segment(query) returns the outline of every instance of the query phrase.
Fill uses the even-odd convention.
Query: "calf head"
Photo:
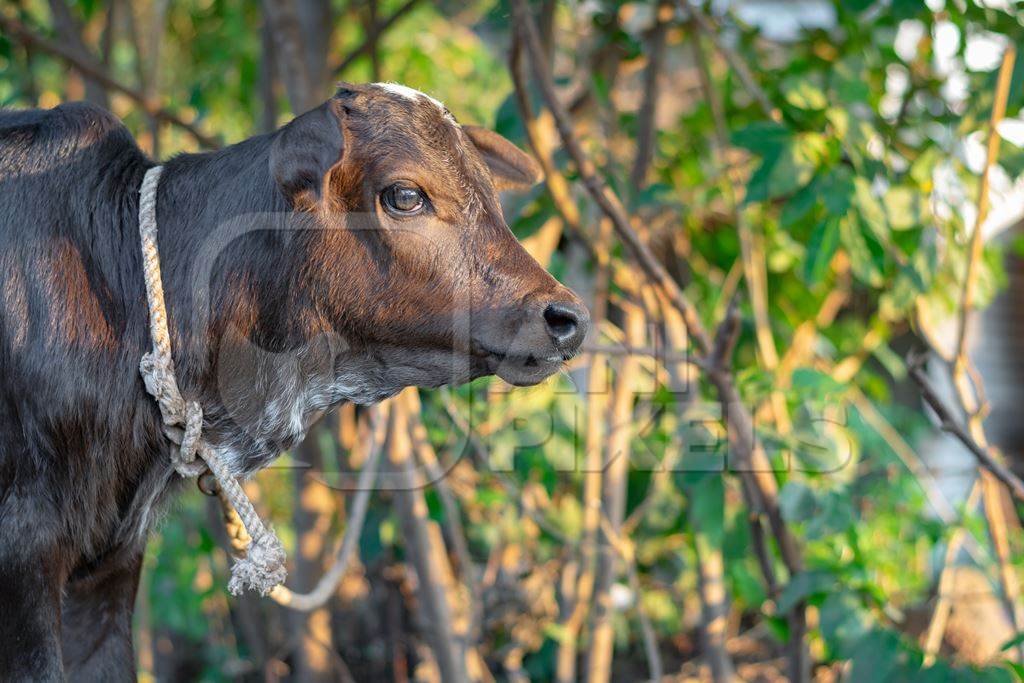
[[[590,320],[579,298],[549,275],[520,245],[503,219],[498,190],[530,187],[540,174],[533,160],[498,134],[475,126],[460,125],[441,103],[417,91],[390,84],[342,85],[330,101],[290,122],[273,142],[270,164],[276,183],[296,213],[314,223],[307,249],[309,293],[319,314],[345,342],[344,362],[351,382],[369,385],[349,400],[372,400],[409,386],[440,386],[494,373],[516,386],[534,384],[548,377],[579,350]],[[352,378],[354,362],[360,376]]]

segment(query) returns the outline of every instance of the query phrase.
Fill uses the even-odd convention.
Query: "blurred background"
[[[375,410],[345,406],[246,487],[289,548],[291,590],[310,590],[336,560],[335,549],[348,537],[343,576],[312,612],[288,608],[288,595],[230,597],[225,590],[232,546],[216,501],[191,488],[166,514],[149,545],[134,624],[139,676],[142,681],[691,681],[1024,681],[1020,473],[1024,473],[1024,315],[1024,183],[1024,61],[1015,54],[1024,32],[1016,2],[957,0],[724,0],[707,3],[670,0],[264,0],[1,0],[0,5],[0,106],[44,107],[82,98],[112,109],[154,158],[217,148],[272,129],[332,95],[336,81],[395,81],[442,99],[460,121],[491,126],[539,158],[546,179],[529,194],[505,197],[508,223],[536,258],[586,299],[596,325],[585,352],[554,380],[526,390],[483,379],[463,388],[406,393]],[[387,470],[386,485],[356,486],[366,466]]]

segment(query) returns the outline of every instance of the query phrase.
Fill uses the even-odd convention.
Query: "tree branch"
[[[987,143],[986,165],[982,173],[979,191],[977,212],[971,237],[967,267],[962,293],[959,330],[956,351],[956,359],[966,359],[966,353],[968,320],[974,308],[974,291],[977,279],[977,270],[981,259],[983,243],[983,225],[988,215],[990,203],[989,188],[991,168],[997,163],[1001,138],[998,133],[998,127],[1005,115],[1016,52],[1015,46],[1011,43],[1006,48],[999,74],[990,122],[990,128]]]
[[[98,65],[83,60],[66,48],[34,33],[17,20],[0,14],[0,27],[6,32],[7,37],[33,49],[55,56],[106,88],[121,93],[134,101],[150,116],[185,130],[203,146],[214,150],[222,146],[218,140],[201,132],[196,126],[185,121],[175,114],[159,104],[158,100],[148,98],[141,92],[117,81]]]
[[[598,174],[595,167],[578,142],[569,114],[558,98],[551,73],[544,68],[543,51],[535,24],[529,14],[524,0],[514,0],[515,34],[521,37],[543,97],[553,115],[555,124],[566,150],[578,168],[581,181],[594,200],[611,221],[617,234],[655,285],[662,289],[666,297],[681,312],[695,346],[702,354],[710,350],[710,340],[693,306],[685,297],[677,284],[634,230],[622,203]]]
[[[401,526],[407,559],[417,575],[417,590],[423,634],[435,655],[442,680],[457,683],[468,681],[465,635],[457,632],[446,577],[451,573],[439,533],[435,539],[430,532],[430,521],[422,486],[413,458],[408,422],[408,402],[398,398],[392,403],[387,441],[389,465],[399,484],[393,492],[394,506]]]
[[[1001,481],[1017,500],[1024,502],[1024,483],[1004,465],[996,460],[990,452],[979,444],[956,418],[925,375],[919,358],[908,358],[908,373],[919,387],[924,399],[936,414],[943,429],[955,437],[975,456],[979,464]]]
[[[82,25],[64,0],[49,0],[49,7],[56,32],[66,50],[80,61],[94,66],[98,65],[88,47],[82,39]],[[85,94],[85,99],[89,102],[105,108],[109,108],[109,102],[104,84],[87,72],[75,67],[84,76]]]
[[[638,130],[636,144],[637,149],[630,177],[632,187],[635,193],[644,187],[649,167],[653,159],[657,134],[656,118],[658,101],[660,94],[660,77],[665,61],[668,26],[673,13],[671,0],[659,0],[656,11],[655,22],[649,33],[648,61],[644,74],[644,96],[637,118]]]
[[[712,352],[712,343],[695,310],[678,285],[635,231],[620,200],[601,178],[592,162],[581,147],[566,109],[557,97],[552,75],[546,67],[537,30],[525,0],[513,0],[514,29],[513,42],[522,41],[544,100],[551,111],[565,149],[576,165],[582,183],[602,211],[611,221],[616,233],[653,284],[660,288],[666,298],[682,315],[690,337],[700,355],[705,357]],[[757,494],[756,504],[766,515],[784,561],[792,577],[803,570],[803,563],[800,551],[782,516],[777,499],[778,486],[770,462],[756,438],[751,415],[742,403],[731,374],[725,369],[710,369],[707,374],[718,394],[728,428],[731,452],[735,455],[743,475]],[[806,628],[803,605],[797,605],[790,615],[791,639],[800,656],[794,658],[790,676],[795,681],[809,681],[809,665],[803,640]]]
[[[716,49],[724,58],[750,96],[756,101],[767,117],[775,121],[781,121],[781,111],[773,105],[762,88],[758,85],[751,71],[744,61],[743,58],[722,41],[717,31],[708,18],[695,7],[681,0],[677,0],[680,9],[691,17],[700,30],[710,38]]]
[[[617,577],[614,542],[619,536],[625,511],[630,453],[630,440],[633,436],[635,385],[641,368],[636,356],[626,356],[619,366],[606,417],[609,429],[605,442],[605,456],[601,464],[604,476],[598,510],[605,521],[599,538],[593,597],[594,609],[592,614],[591,643],[588,649],[586,680],[590,683],[603,683],[610,680],[614,646],[612,622],[613,609],[610,594],[611,587]],[[625,319],[624,326],[628,344],[639,345],[643,343],[645,315],[639,306],[629,305],[624,310]]]
[[[1024,607],[1021,603],[1019,581],[1012,562],[1002,493],[996,479],[1005,483],[1011,494],[1020,499],[1021,489],[1016,490],[1000,472],[1013,475],[1001,462],[998,454],[989,450],[983,422],[986,410],[983,384],[968,354],[969,323],[974,311],[974,291],[983,248],[982,228],[989,209],[989,171],[997,163],[1000,144],[998,126],[1005,114],[1016,54],[1016,48],[1011,44],[1005,50],[999,73],[989,124],[986,161],[979,188],[978,211],[971,236],[964,279],[954,355],[948,369],[956,398],[966,418],[966,425],[960,428],[963,436],[969,438],[970,444],[957,435],[984,464],[988,458],[988,469],[982,469],[981,480],[983,508],[998,563],[1003,602],[1017,630],[1024,630]],[[1024,658],[1024,644],[1017,648],[1020,657]],[[956,421],[951,418],[942,420],[952,426]],[[930,639],[928,644],[934,647],[936,640]],[[917,378],[924,378],[918,368]],[[932,405],[938,415],[940,409]],[[993,464],[999,471],[992,470]],[[925,651],[930,656],[935,653]]]
[[[415,7],[419,0],[409,0],[386,19],[378,24],[370,31],[361,44],[347,55],[335,66],[331,70],[335,78],[340,78],[348,67],[358,58],[372,51],[376,45],[380,35]]]

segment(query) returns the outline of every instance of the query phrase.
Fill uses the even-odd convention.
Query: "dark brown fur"
[[[576,298],[529,257],[505,225],[495,188],[528,185],[537,175],[532,162],[498,135],[459,125],[430,99],[386,86],[346,86],[332,99],[277,131],[210,154],[180,156],[166,163],[158,194],[159,243],[179,385],[204,407],[204,436],[228,458],[237,474],[251,473],[302,438],[313,419],[344,400],[375,402],[410,385],[435,386],[495,373],[518,385],[540,382],[578,349],[587,326],[586,313]],[[80,103],[43,111],[0,113],[0,500],[0,680],[132,680],[131,613],[146,532],[175,481],[155,402],[145,393],[138,372],[138,360],[150,345],[138,243],[138,187],[151,164],[121,124],[106,112]],[[381,192],[396,181],[420,186],[429,199],[429,212],[398,218],[383,208]]]

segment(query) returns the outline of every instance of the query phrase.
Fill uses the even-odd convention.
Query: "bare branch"
[[[922,637],[922,646],[925,653],[925,664],[932,663],[942,644],[952,607],[950,596],[952,592],[955,575],[955,560],[965,540],[968,536],[967,529],[962,525],[953,532],[948,542],[936,591],[936,598],[929,623]],[[965,508],[969,510],[975,507],[981,492],[980,481],[976,481],[967,498]]]
[[[664,672],[664,667],[658,646],[657,636],[649,616],[643,606],[641,588],[638,571],[634,557],[626,560],[628,576],[636,604],[636,612],[641,628],[641,636],[648,665],[649,680],[657,682],[663,680]]]
[[[435,655],[442,680],[457,683],[468,681],[466,650],[465,643],[456,631],[448,587],[444,579],[450,572],[443,546],[431,534],[429,517],[421,483],[412,456],[412,446],[409,436],[406,403],[400,399],[393,402],[389,418],[388,441],[389,464],[399,485],[393,493],[394,504],[402,531],[407,557],[417,576],[417,592],[421,611],[423,634]]]
[[[945,428],[960,439],[985,467],[981,473],[981,489],[984,512],[997,559],[1003,602],[1017,630],[1024,630],[1024,606],[1021,602],[1019,581],[1012,563],[1002,489],[997,482],[1002,481],[1011,495],[1020,499],[1022,489],[1014,489],[1021,480],[1008,481],[1005,475],[1014,476],[1002,463],[999,454],[989,449],[983,422],[987,408],[983,385],[968,353],[969,324],[974,311],[974,291],[983,248],[982,228],[989,209],[989,171],[997,163],[1000,144],[998,127],[1005,114],[1016,54],[1016,48],[1010,43],[1004,52],[989,123],[986,163],[980,182],[977,216],[972,231],[963,286],[956,341],[952,362],[947,367],[957,401],[966,418],[966,425],[961,427],[945,406],[933,391],[925,397],[942,420]],[[925,645],[935,648],[940,640],[931,636]],[[925,378],[919,368],[914,368],[918,383]],[[1024,643],[1018,647],[1019,656],[1024,657]],[[926,649],[926,655],[933,658],[935,651]],[[923,307],[918,306],[919,320],[924,318],[920,314]],[[939,617],[940,602],[933,623]],[[928,338],[934,349],[935,338]]]
[[[158,100],[148,98],[141,92],[117,81],[98,65],[84,61],[68,49],[34,33],[17,20],[0,14],[0,28],[3,28],[9,38],[36,50],[55,56],[80,71],[106,88],[120,93],[135,101],[146,113],[155,118],[185,130],[203,146],[215,150],[221,146],[218,140],[201,132],[196,126],[185,121],[159,104]]]
[[[693,531],[694,550],[697,562],[698,591],[701,599],[703,617],[701,623],[705,654],[715,683],[725,683],[734,680],[735,668],[726,646],[728,618],[730,607],[729,597],[725,587],[723,556],[720,545],[712,544],[701,526],[706,522],[696,515],[692,506],[688,506],[689,522]],[[667,343],[673,348],[686,348],[686,331],[678,312],[665,306],[663,321]],[[711,362],[727,363],[731,356],[735,335],[727,324],[722,324],[719,329]],[[690,383],[690,366],[684,363],[671,363],[666,366],[674,387],[687,387]],[[739,320],[736,298],[732,296],[725,320],[736,320],[736,332]],[[763,528],[751,529],[756,546],[767,552],[763,539]],[[764,554],[769,567],[765,575],[770,591],[774,591],[777,587],[767,554]],[[663,461],[662,468],[667,473],[673,469],[669,462]],[[759,517],[753,515],[750,521],[755,522]],[[632,515],[637,515],[640,509],[639,505]],[[732,340],[723,341],[732,335]]]
[[[258,81],[259,101],[259,126],[262,133],[272,132],[277,127],[278,99],[279,87],[278,68],[271,27],[265,15],[260,25],[260,40],[261,46]]]
[[[483,616],[483,594],[477,569],[473,562],[455,495],[439,462],[433,446],[429,441],[427,429],[421,418],[421,405],[418,392],[411,390],[405,396],[408,406],[408,415],[411,441],[419,463],[424,467],[427,477],[437,492],[444,510],[444,523],[448,531],[447,536],[458,561],[460,577],[468,586],[472,599],[472,621],[469,631],[470,637],[475,640],[479,632]]]
[[[999,74],[990,121],[990,127],[987,144],[986,164],[981,176],[977,212],[970,241],[969,255],[962,293],[959,330],[956,355],[958,359],[966,358],[968,320],[974,310],[974,294],[977,278],[977,272],[981,258],[983,242],[982,227],[988,215],[990,203],[989,188],[991,168],[997,163],[1001,138],[998,132],[998,127],[1005,115],[1016,52],[1015,46],[1011,42],[1005,50]]]
[[[741,56],[723,42],[718,32],[709,19],[695,7],[688,3],[677,0],[680,9],[691,17],[701,31],[709,37],[718,51],[725,59],[750,96],[756,101],[767,117],[775,121],[781,121],[781,111],[773,105],[763,90],[757,83],[750,69]]]
[[[911,358],[908,361],[908,373],[918,385],[924,399],[936,414],[943,429],[959,440],[976,458],[980,465],[997,477],[1018,500],[1024,501],[1024,483],[1004,465],[996,460],[990,452],[976,441],[960,423],[929,381],[922,368],[919,359]]]
[[[648,61],[644,74],[644,97],[637,116],[638,128],[636,143],[637,149],[630,178],[631,185],[636,192],[643,187],[654,153],[657,131],[656,121],[657,105],[660,95],[660,76],[664,67],[668,27],[673,13],[671,0],[659,0],[654,25],[649,32]]]
[[[388,30],[391,26],[415,7],[419,0],[408,0],[385,20],[381,22],[367,35],[359,46],[347,55],[335,66],[331,70],[335,78],[340,78],[347,69],[355,60],[374,49],[381,34]]]
[[[378,14],[379,12],[378,0],[368,0],[368,8],[365,26],[365,32],[367,40],[369,43],[367,51],[370,57],[372,78],[376,82],[381,82],[381,63],[378,42],[380,35],[377,29],[379,22]]]
[[[79,61],[98,67],[99,65],[82,38],[82,25],[64,0],[49,0],[49,7],[56,32],[68,52],[76,56]],[[84,77],[85,84],[86,100],[104,108],[109,108],[109,101],[104,84],[86,71],[76,67]]]
[[[601,178],[578,142],[569,116],[556,94],[552,75],[546,67],[536,27],[524,0],[513,0],[514,26],[513,41],[521,41],[528,55],[542,95],[553,116],[564,147],[577,166],[581,181],[596,203],[611,221],[617,234],[651,281],[660,288],[666,298],[682,314],[690,337],[699,353],[705,356],[712,351],[712,343],[695,310],[680,288],[635,231],[620,200]],[[757,495],[756,507],[764,511],[784,561],[792,576],[803,570],[803,563],[800,551],[781,514],[777,499],[778,485],[767,457],[756,438],[752,417],[742,402],[731,375],[726,369],[708,370],[708,377],[715,387],[729,430],[730,452],[734,453],[741,472]],[[792,659],[791,678],[797,681],[809,680],[809,667],[804,640],[806,629],[804,606],[800,603],[790,614],[791,640],[797,656]]]
[[[515,28],[514,40],[520,36],[529,55],[533,71],[545,101],[552,113],[564,146],[579,170],[581,181],[594,200],[611,221],[618,236],[634,256],[652,282],[664,291],[666,297],[683,315],[691,338],[699,351],[705,354],[710,348],[710,341],[693,305],[686,299],[678,285],[634,230],[622,203],[598,174],[596,168],[585,153],[576,137],[568,112],[558,98],[551,73],[544,66],[543,52],[536,26],[528,12],[525,0],[514,0]]]
[[[593,599],[594,606],[590,646],[588,650],[588,667],[586,680],[590,683],[603,683],[610,680],[614,646],[612,620],[613,609],[610,593],[611,587],[617,576],[615,542],[619,535],[625,511],[630,449],[634,420],[634,388],[641,368],[635,356],[626,356],[617,373],[607,416],[610,427],[606,442],[605,458],[601,464],[604,472],[599,510],[605,520],[599,540]],[[630,305],[625,309],[627,341],[631,344],[643,344],[645,316],[641,307]]]
[[[738,299],[734,295],[729,304],[724,319],[716,332],[713,348],[708,360],[708,366],[720,371],[728,368],[739,337],[742,322],[738,306]]]

